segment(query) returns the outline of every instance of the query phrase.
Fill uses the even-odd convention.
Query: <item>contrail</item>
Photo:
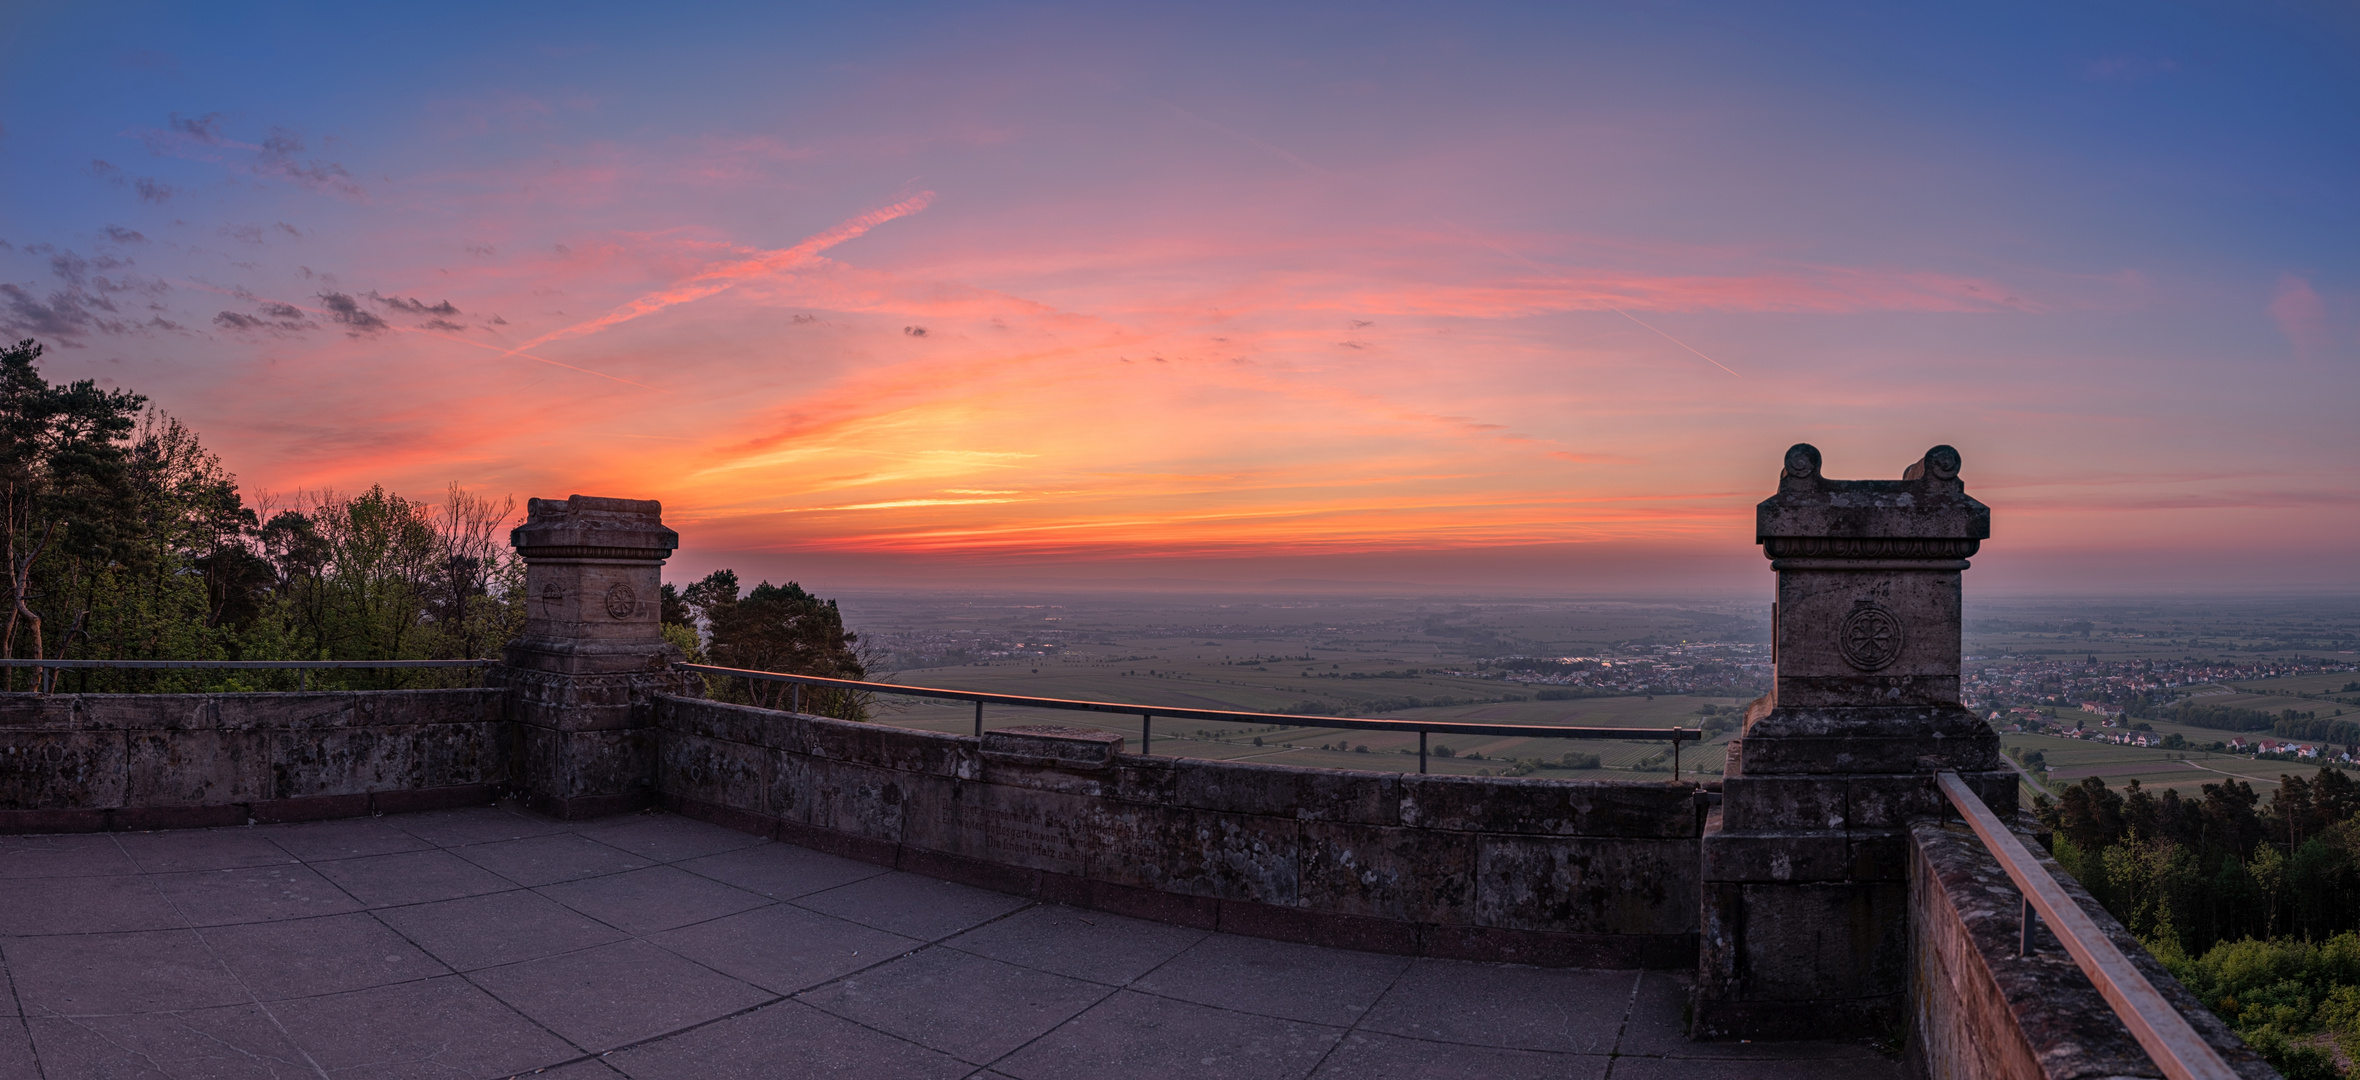
[[[1664,332],[1640,320],[1619,308],[1608,307],[1615,312],[1674,343],[1734,376],[1742,378],[1741,374],[1737,372],[1709,356]]]
[[[860,214],[786,249],[766,253],[758,257],[721,264],[668,289],[640,297],[590,321],[544,334],[517,347],[518,351],[566,338],[586,335],[673,306],[716,294],[746,280],[775,274],[812,259],[826,249],[859,236],[880,224],[924,210],[936,195],[926,190],[906,200]]]

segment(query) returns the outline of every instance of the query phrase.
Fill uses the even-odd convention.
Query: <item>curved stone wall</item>
[[[502,691],[494,688],[297,693],[0,695],[0,833],[214,826],[315,819],[487,803],[508,784],[511,768]]]
[[[1695,962],[1701,808],[1692,785],[1459,777],[1303,768],[1123,754],[1121,737],[1083,729],[1035,728],[957,737],[671,696],[656,699],[658,798],[675,811],[857,858],[1010,892],[1224,931],[1389,952],[1554,965],[1674,968]]]

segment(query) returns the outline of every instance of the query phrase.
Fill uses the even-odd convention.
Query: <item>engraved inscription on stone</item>
[[[984,839],[993,855],[998,857],[1023,856],[1036,860],[1070,863],[1079,862],[1079,854],[1070,835],[1065,831],[1036,818],[1031,814],[993,807],[971,809],[965,812],[983,826]]]
[[[1872,601],[1859,601],[1839,630],[1839,646],[1846,661],[1860,671],[1877,671],[1891,664],[1901,652],[1904,636],[1901,622],[1890,610]]]
[[[627,583],[616,583],[605,592],[604,603],[607,614],[616,619],[624,619],[630,617],[636,609],[636,595]]]

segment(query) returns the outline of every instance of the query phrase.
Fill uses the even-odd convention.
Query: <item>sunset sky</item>
[[[1936,442],[1955,444],[1995,526],[1970,587],[2106,591],[2360,586],[2360,19],[2347,4],[1607,5],[142,5],[0,4],[0,335],[46,343],[48,373],[131,387],[197,428],[250,493],[352,488],[660,498],[686,543],[675,577],[718,566],[823,588],[1045,582],[1330,580],[1594,592],[1768,588],[1750,526],[1789,443],[1817,443],[1833,476],[1892,477]]]

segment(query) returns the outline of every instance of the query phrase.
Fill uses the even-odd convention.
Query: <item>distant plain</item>
[[[1741,707],[1767,684],[1717,694],[1669,693],[1538,699],[1540,687],[1472,674],[1509,657],[1631,659],[1710,650],[1768,659],[1768,598],[1621,600],[1252,595],[1208,593],[854,594],[842,598],[848,625],[863,635],[877,679],[910,685],[1183,708],[1588,727],[1695,728],[1712,713]],[[2360,601],[2341,599],[2082,600],[2044,598],[1971,602],[1967,618],[1966,669],[2000,671],[2064,657],[2107,664],[2198,657],[2241,663],[2275,659],[2351,667],[2360,656]],[[1152,723],[1155,754],[1379,771],[1415,771],[1416,735],[1304,725],[1164,719]],[[2239,776],[2266,792],[2282,773],[2309,773],[2316,765],[2005,732],[2005,746],[2044,754],[2051,790],[2088,775],[2196,794],[2202,784]],[[1545,778],[1670,779],[1664,739],[1588,740],[1434,735],[1431,771],[1463,775],[1501,772],[1520,759],[1546,763],[1530,774]],[[2360,709],[2360,695],[2331,696],[2355,676],[2322,674],[2186,688],[2209,702],[2266,711]],[[1141,731],[1136,717],[993,706],[983,710],[987,729],[1047,722],[1116,732],[1136,752]],[[879,696],[877,721],[945,733],[972,730],[973,705]],[[1679,765],[1685,777],[1713,780],[1725,763],[1727,732],[1682,749]],[[2154,731],[2205,745],[2232,733],[2157,722]],[[2042,709],[2096,729],[2100,720],[2068,703]],[[1595,768],[1558,767],[1568,750],[1600,756]],[[1399,708],[1404,698],[1458,703]]]

